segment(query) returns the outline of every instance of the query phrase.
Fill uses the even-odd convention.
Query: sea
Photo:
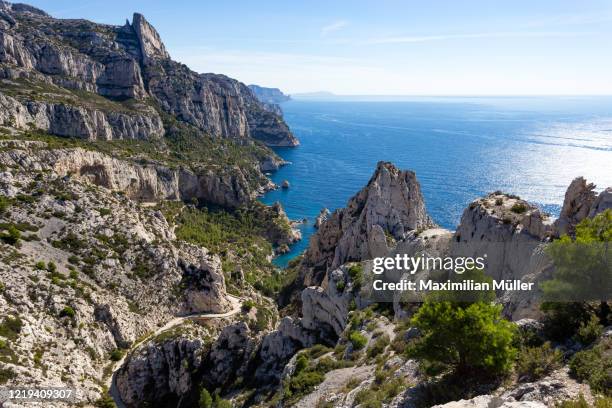
[[[289,253],[275,258],[274,263],[280,267],[305,250],[314,231],[314,219],[323,207],[333,210],[341,207],[369,181],[378,161],[390,161],[400,168],[415,171],[424,196],[427,210],[437,224],[453,231],[459,222],[463,211],[472,200],[496,190],[518,195],[554,216],[558,216],[567,186],[575,177],[582,176],[597,185],[597,191],[612,185],[612,97],[552,97],[339,97],[331,99],[297,99],[281,104],[285,120],[302,144],[296,148],[276,148],[276,152],[290,163],[269,176],[276,184],[288,179],[291,188],[268,192],[261,200],[266,203],[281,202],[291,220],[307,220],[299,226],[304,239],[292,246]]]

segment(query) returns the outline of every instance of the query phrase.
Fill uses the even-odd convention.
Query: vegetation
[[[596,397],[593,405],[589,404],[586,400],[582,394],[580,394],[579,399],[575,400],[564,401],[556,405],[556,408],[612,408],[612,397]]]
[[[510,371],[516,350],[513,346],[513,339],[515,335],[515,326],[501,317],[501,306],[489,303],[495,294],[485,291],[474,295],[469,303],[462,298],[466,295],[459,292],[442,293],[438,296],[429,296],[412,319],[412,324],[422,332],[421,338],[410,347],[409,353],[423,360],[427,371],[432,374],[450,370],[468,377],[478,374],[500,375]],[[481,271],[473,271],[463,275],[465,279],[472,279],[482,281],[486,279]]]
[[[23,321],[17,316],[13,317],[7,316],[0,325],[0,336],[12,341],[16,340],[20,333],[23,326]]]
[[[383,404],[389,402],[405,388],[404,381],[400,378],[389,378],[389,373],[380,368],[375,373],[375,378],[373,384],[368,388],[359,391],[355,397],[355,403],[364,408],[381,408]]]
[[[596,338],[599,331],[598,325],[605,326],[610,323],[610,306],[607,300],[612,290],[612,265],[609,261],[609,243],[612,239],[612,210],[607,210],[590,219],[588,218],[577,224],[575,240],[566,235],[551,243],[547,250],[555,265],[555,269],[551,280],[541,283],[545,301],[542,306],[545,316],[545,329],[548,336],[555,340],[562,340],[576,335],[578,340],[586,344]],[[597,317],[598,323],[593,317]]]
[[[570,373],[579,380],[587,382],[593,390],[605,394],[612,398],[612,338],[606,338],[590,349],[581,351],[575,354],[570,363]]]
[[[212,408],[213,406],[213,400],[211,395],[207,389],[205,388],[201,388],[200,390],[199,403],[199,408]]]
[[[363,283],[364,276],[363,275],[363,267],[360,263],[352,265],[348,270],[348,273],[351,279],[354,291],[359,291],[360,288]]]
[[[286,283],[286,275],[277,272],[275,267],[271,264],[269,257],[272,252],[272,245],[267,239],[270,223],[275,223],[279,229],[290,228],[287,224],[278,218],[261,203],[255,202],[250,205],[231,212],[223,209],[206,207],[198,208],[190,206],[181,210],[180,204],[167,203],[163,209],[167,217],[175,223],[177,227],[175,231],[178,239],[200,245],[221,256],[223,269],[229,284],[233,273],[237,269],[242,269],[245,276],[246,281],[268,296],[276,295]]]
[[[535,347],[527,347],[521,350],[516,365],[516,371],[520,381],[534,381],[543,377],[561,366],[562,355],[561,351],[552,348],[550,343],[546,341],[543,345]]]
[[[349,334],[348,338],[352,345],[355,350],[359,350],[363,348],[367,343],[367,338],[358,331],[353,331]]]
[[[521,203],[516,203],[511,207],[511,211],[517,214],[521,214],[525,212],[527,210],[527,206],[525,204]]]

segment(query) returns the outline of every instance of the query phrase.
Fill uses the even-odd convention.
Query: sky
[[[136,11],[141,13],[156,27],[173,59],[183,62],[195,71],[222,73],[247,83],[279,88],[290,94],[321,91],[349,95],[612,95],[612,1],[604,0],[460,0],[347,1],[339,0],[266,1],[224,0],[207,1],[107,0],[103,1],[45,0],[25,1],[58,18],[85,18],[97,22],[120,25]]]

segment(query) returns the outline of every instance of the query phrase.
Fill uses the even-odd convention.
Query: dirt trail
[[[109,393],[118,408],[126,408],[121,399],[116,384],[116,374],[118,370],[123,364],[127,356],[134,350],[142,344],[164,332],[177,326],[190,319],[201,318],[224,318],[232,316],[240,312],[242,304],[242,299],[231,295],[227,295],[232,305],[232,309],[230,311],[223,313],[198,313],[177,317],[167,322],[165,325],[133,345],[131,347],[120,360],[114,364],[112,374],[110,378],[107,382],[107,386],[109,387]]]

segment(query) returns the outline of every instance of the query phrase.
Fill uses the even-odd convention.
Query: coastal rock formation
[[[548,239],[552,234],[552,220],[545,214],[541,213],[539,209],[518,197],[496,192],[473,202],[464,211],[459,225],[455,233],[451,253],[454,256],[486,257],[486,273],[495,279],[520,279],[540,261],[530,256],[535,249]]]
[[[578,177],[572,181],[566,192],[564,202],[559,217],[555,222],[555,228],[558,236],[575,233],[575,227],[580,221],[588,216],[592,205],[596,199],[595,186],[593,183],[589,183],[582,177]]]
[[[130,112],[124,112],[112,110],[104,110],[86,105],[76,106],[60,103],[41,101],[20,101],[7,95],[2,94],[0,88],[0,125],[10,126],[19,129],[27,129],[34,128],[61,136],[69,136],[92,140],[131,139],[154,139],[163,136],[164,132],[162,121],[154,109],[141,105],[141,109]]]
[[[389,240],[402,240],[411,232],[420,229],[427,229],[435,225],[426,212],[424,202],[415,173],[408,171],[401,171],[389,162],[379,162],[373,176],[365,187],[348,201],[347,207],[334,211],[313,236],[302,263],[303,268],[310,270],[305,280],[306,286],[320,283],[323,275],[328,269],[334,269],[349,261],[358,261],[384,255],[389,252]]]
[[[248,85],[249,89],[253,92],[256,97],[263,105],[264,109],[277,115],[282,117],[283,113],[281,106],[278,104],[291,100],[290,96],[286,95],[277,88],[269,88],[263,87],[256,85]]]
[[[258,175],[247,174],[240,168],[229,169],[223,172],[210,170],[195,171],[185,168],[173,169],[153,163],[137,164],[128,160],[121,160],[99,152],[86,150],[80,148],[68,149],[41,149],[39,145],[34,148],[19,142],[14,142],[15,149],[0,153],[0,163],[10,167],[17,167],[27,171],[51,170],[61,176],[70,176],[80,178],[115,191],[121,191],[131,198],[148,201],[167,199],[174,200],[188,200],[195,198],[206,202],[231,208],[235,208],[252,200],[268,188],[272,185],[261,178],[264,187],[254,190],[248,179]]]
[[[322,223],[326,221],[329,217],[331,213],[330,212],[327,208],[323,208],[318,215],[315,220],[314,227],[315,229],[319,229]]]
[[[266,108],[246,85],[222,75],[195,73],[182,64],[172,61],[158,33],[141,14],[135,13],[131,23],[127,22],[124,26],[112,26],[94,23],[84,20],[68,20],[56,19],[34,9],[2,2],[0,6],[2,27],[0,34],[0,90],[4,115],[1,122],[13,121],[23,126],[29,125],[54,134],[94,139],[117,139],[128,138],[149,139],[158,137],[164,133],[159,114],[153,106],[215,137],[244,139],[253,138],[273,146],[296,146],[298,142],[280,116]]]

